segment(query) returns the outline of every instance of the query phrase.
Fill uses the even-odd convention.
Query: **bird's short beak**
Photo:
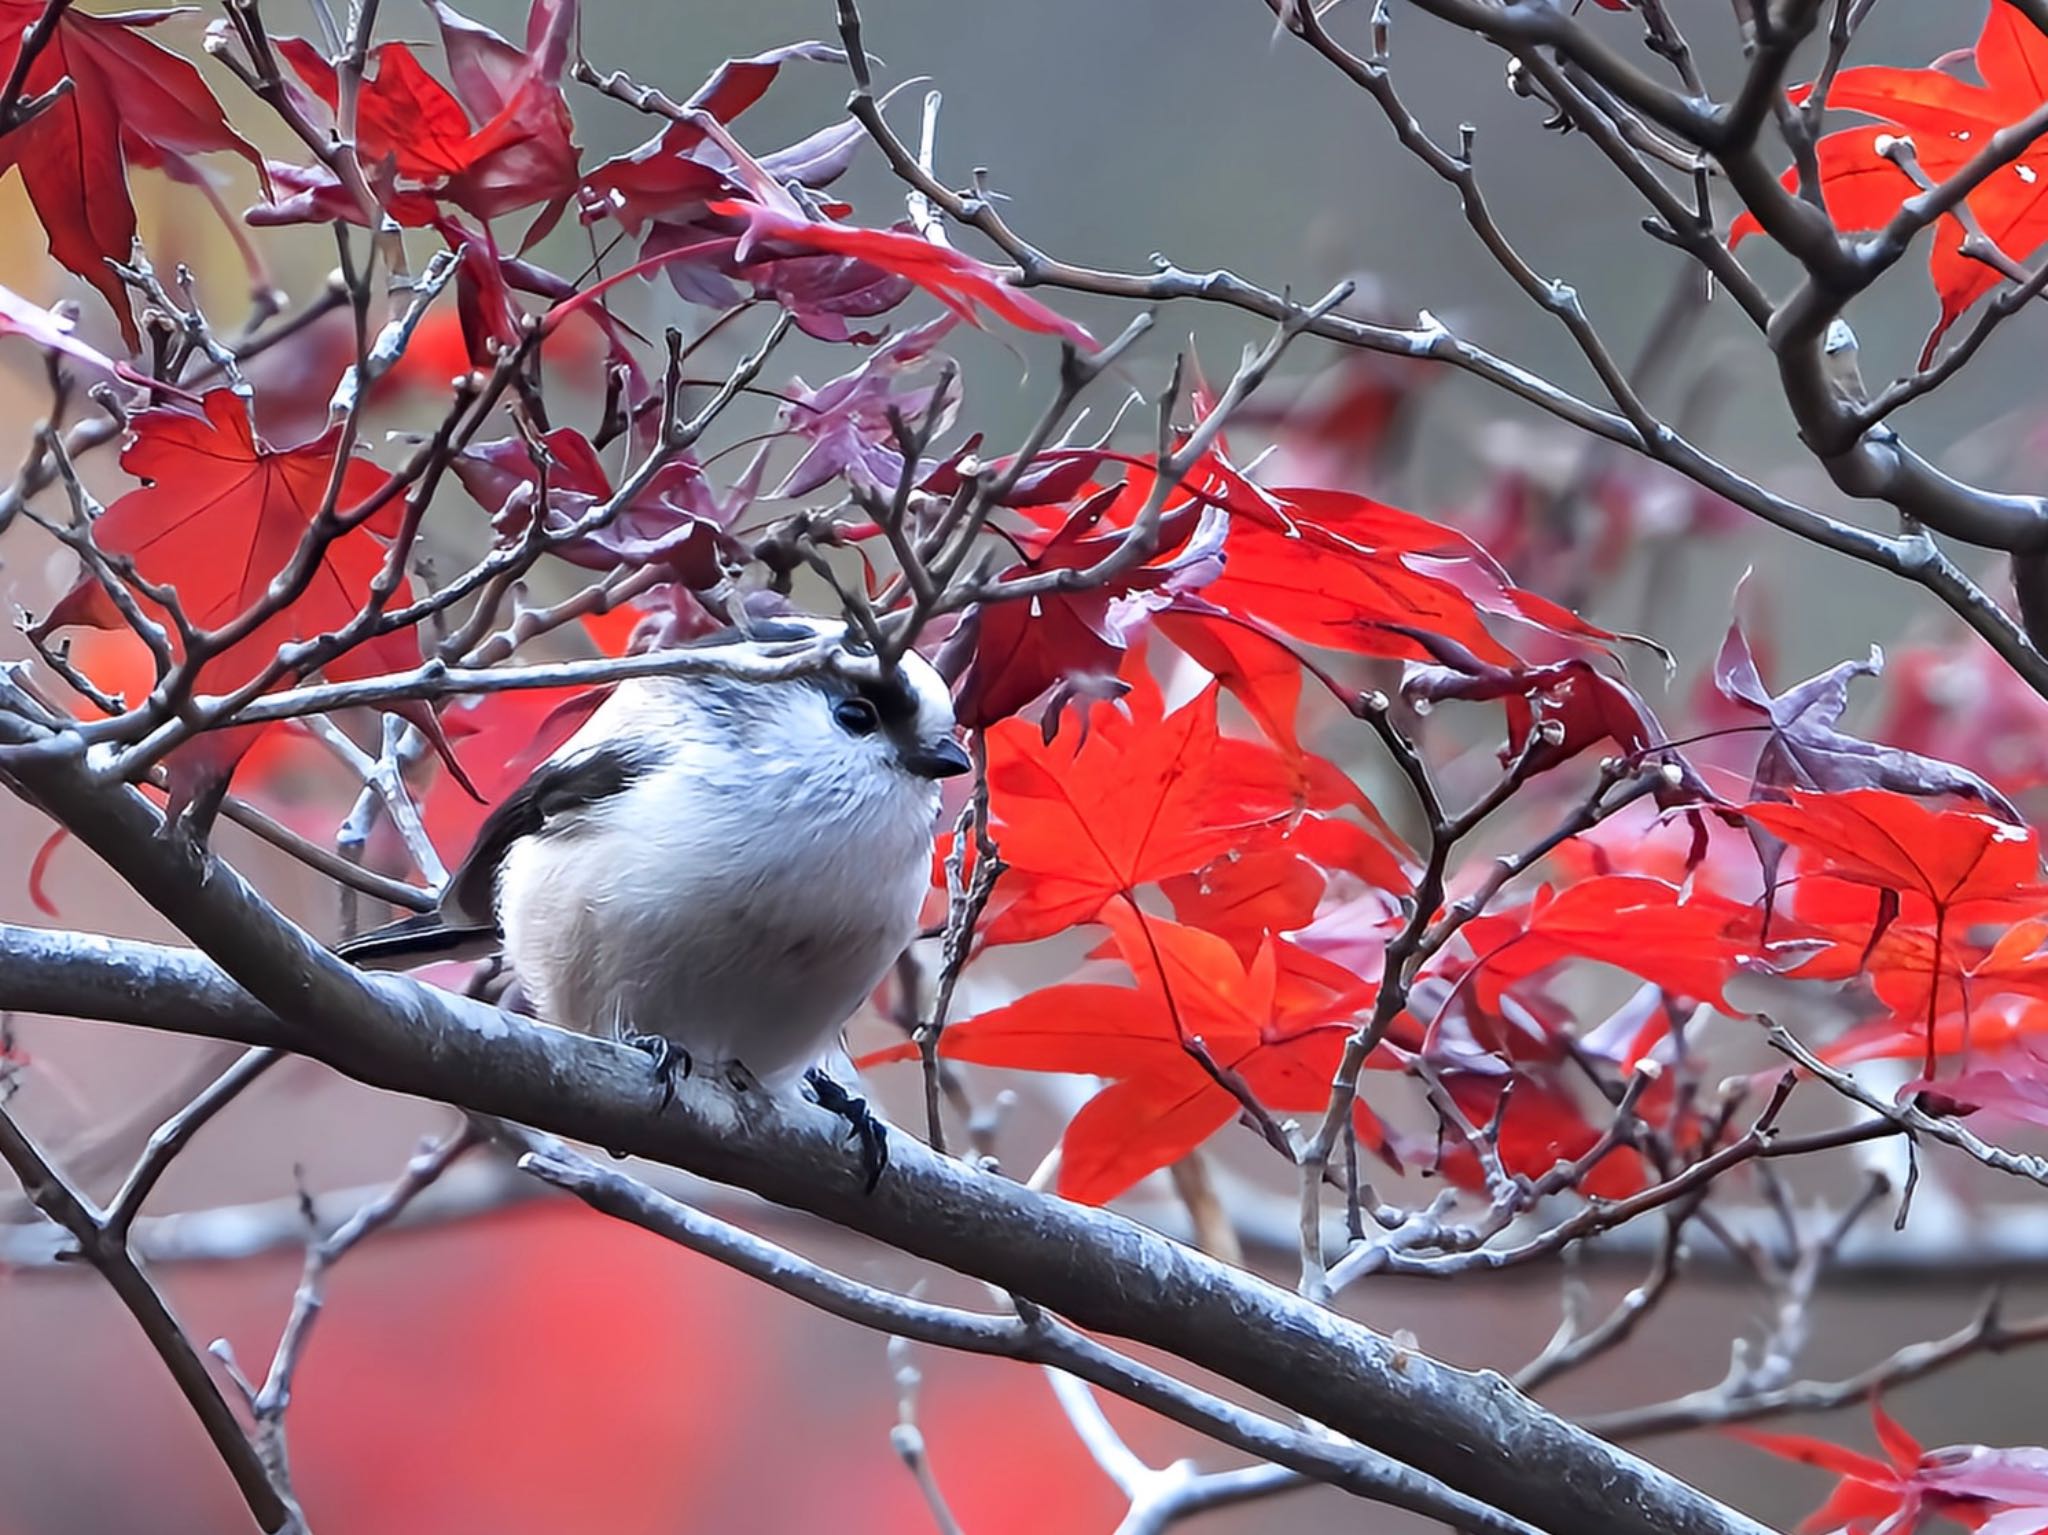
[[[912,773],[931,779],[940,779],[965,773],[971,769],[972,763],[965,749],[954,739],[947,737],[933,743],[922,744],[903,754],[903,763]]]

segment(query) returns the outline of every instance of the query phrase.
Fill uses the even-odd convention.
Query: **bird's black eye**
[[[869,736],[879,728],[880,718],[876,706],[864,697],[851,697],[838,702],[833,711],[835,720],[849,733],[856,736]]]

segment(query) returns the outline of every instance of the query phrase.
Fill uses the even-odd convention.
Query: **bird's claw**
[[[650,1059],[652,1073],[662,1089],[658,1111],[667,1109],[675,1098],[677,1074],[686,1079],[691,1075],[694,1064],[690,1053],[662,1035],[632,1034],[621,1040],[625,1045],[647,1055]]]
[[[858,1140],[864,1177],[864,1193],[873,1194],[888,1163],[888,1147],[886,1127],[871,1111],[865,1099],[851,1092],[822,1070],[815,1067],[805,1074],[804,1080],[813,1100],[822,1108],[844,1120],[848,1126],[848,1139]]]

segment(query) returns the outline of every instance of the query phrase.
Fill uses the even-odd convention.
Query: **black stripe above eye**
[[[859,697],[871,704],[884,727],[892,729],[913,727],[920,713],[917,696],[901,672],[892,672],[880,678],[855,680],[831,674],[819,680],[832,699]]]

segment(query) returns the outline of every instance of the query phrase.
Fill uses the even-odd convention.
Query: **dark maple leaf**
[[[711,212],[744,220],[747,230],[736,253],[741,261],[763,248],[852,258],[909,282],[936,299],[953,314],[980,328],[985,311],[1023,330],[1058,336],[1085,351],[1093,351],[1097,343],[1086,329],[1018,290],[1002,271],[948,246],[940,246],[906,230],[862,228],[804,217],[800,212],[760,202],[719,201],[709,204]]]
[[[579,0],[536,0],[530,9],[523,46],[516,46],[489,29],[462,16],[441,0],[431,0],[455,94],[489,143],[453,174],[454,200],[484,219],[543,199],[551,205],[523,238],[528,247],[551,227],[573,198],[580,171],[580,153],[573,139],[574,124],[560,87],[578,19]]]
[[[813,389],[800,379],[792,380],[779,418],[787,435],[805,447],[802,455],[771,494],[777,498],[801,498],[836,478],[857,490],[883,496],[893,495],[905,471],[894,424],[897,418],[914,429],[944,430],[960,400],[956,371],[933,351],[957,323],[948,315],[899,334],[866,355],[854,369]],[[929,383],[921,381],[921,373],[936,366],[941,375]]]
[[[178,14],[172,10],[98,16],[71,7],[63,12],[50,42],[31,64],[22,86],[27,95],[40,94],[68,78],[72,88],[44,111],[0,138],[0,172],[16,167],[47,236],[52,256],[100,292],[111,305],[131,349],[140,341],[125,289],[106,263],[132,259],[137,219],[125,177],[129,163],[167,153],[181,157],[219,151],[235,152],[261,168],[260,156],[228,124],[218,103],[193,65],[143,36],[142,31]],[[19,54],[25,32],[44,13],[44,0],[0,0],[0,77],[8,73]]]
[[[707,590],[722,578],[721,553],[732,549],[723,531],[740,506],[722,503],[693,458],[677,454],[606,524],[556,546],[553,552],[572,563],[596,571],[610,571],[619,564],[663,566],[690,587]],[[544,476],[532,446],[520,439],[509,438],[473,445],[455,457],[452,468],[466,490],[491,514],[500,543],[515,544],[526,534],[545,483],[545,528],[560,533],[611,500],[615,490],[595,449],[581,432],[564,426],[545,434],[536,444],[547,460]]]
[[[1112,580],[1043,593],[1030,599],[986,602],[973,609],[949,640],[940,664],[958,672],[958,708],[963,724],[978,728],[1017,712],[1057,684],[1056,705],[1068,695],[1109,696],[1119,690],[1116,679],[1133,642],[1151,617],[1181,594],[1200,588],[1220,572],[1223,520],[1186,507],[1169,520],[1165,558],[1134,566]],[[1000,572],[1002,579],[1019,579],[1062,570],[1087,571],[1111,555],[1123,543],[1122,533],[1100,534],[1105,504],[1131,496],[1131,486],[1112,486],[1085,499],[1063,526],[1022,561]],[[1048,734],[1057,727],[1057,713],[1047,715]]]
[[[1091,488],[1107,453],[1099,446],[1093,449],[1058,448],[1042,452],[1020,471],[998,503],[1014,509],[1069,502],[1081,496]],[[1014,458],[984,459],[981,455],[983,433],[972,433],[949,457],[936,466],[919,487],[935,496],[950,497],[962,488],[961,466],[972,458],[998,482],[1010,475]]]
[[[1668,743],[1670,738],[1647,703],[1625,682],[1578,658],[1542,665],[1502,665],[1486,661],[1448,638],[1397,624],[1389,628],[1408,635],[1438,662],[1433,666],[1409,665],[1403,674],[1402,695],[1419,708],[1449,699],[1505,701],[1509,730],[1503,759],[1519,759],[1527,748],[1532,771],[1546,771],[1605,741],[1637,760],[1654,760],[1676,770],[1677,781],[1657,791],[1660,804],[1713,803],[1715,797],[1684,755]],[[1544,725],[1551,732],[1529,749],[1531,733]]]
[[[1822,190],[1828,213],[1841,228],[1870,229],[1887,223],[1921,187],[1881,149],[1892,139],[1910,137],[1920,166],[1935,182],[1946,180],[1967,164],[1993,134],[2036,110],[2048,72],[2048,40],[2007,0],[1993,0],[1971,57],[1983,84],[1970,84],[1937,67],[1921,69],[1863,66],[1840,70],[1828,94],[1828,107],[1880,119],[1883,126],[1851,128],[1824,136],[1816,147]],[[2015,261],[2025,261],[2048,237],[2048,146],[2038,142],[1971,191],[1966,204],[1987,236]],[[1929,270],[1940,301],[1940,316],[1923,350],[1923,366],[1953,321],[2004,280],[1995,267],[1963,254],[1964,228],[1952,215],[1935,222]],[[1730,227],[1731,245],[1761,228],[1747,212]],[[1794,103],[1805,100],[1806,87],[1791,92]]]
[[[2023,819],[2002,793],[1975,773],[1939,759],[1853,737],[1837,729],[1853,678],[1882,675],[1883,654],[1873,646],[1868,660],[1843,662],[1774,696],[1764,684],[1739,623],[1732,621],[1715,663],[1714,682],[1722,697],[1769,727],[1752,776],[1750,798],[1765,799],[1791,789],[1826,791],[1873,787],[1916,796],[1953,795],[1975,799],[2014,823]]]
[[[1981,1113],[1993,1119],[2048,1128],[2048,1059],[2030,1044],[1997,1051],[1986,1050],[1981,1039],[1971,1040],[1973,1067],[1939,1080],[1920,1078],[1902,1084],[1895,1096],[1897,1102],[1908,1105],[1918,1100],[1935,1111],[1960,1116]]]
[[[732,166],[701,157],[709,136],[699,123],[686,117],[670,124],[660,135],[626,154],[604,162],[585,177],[580,188],[581,214],[586,223],[609,217],[633,234],[654,219],[694,223],[708,200],[739,193]],[[842,52],[814,41],[787,45],[744,59],[729,59],[683,104],[685,113],[699,112],[727,124],[762,98],[786,63],[801,60],[844,63]],[[794,180],[808,187],[822,187],[837,178],[865,133],[850,120],[833,126],[789,149],[762,158],[762,164],[779,183]]]
[[[302,166],[289,161],[265,160],[266,200],[243,211],[243,221],[253,227],[273,227],[304,223],[365,222],[366,216],[360,204],[323,166]],[[364,165],[366,179],[381,207],[396,223],[408,227],[426,227],[434,223],[441,209],[433,197],[418,190],[399,190],[390,163]]]
[[[707,203],[709,213],[739,221],[744,229],[733,256],[741,263],[762,260],[763,250],[770,256],[821,255],[852,259],[907,281],[939,301],[953,315],[979,328],[987,312],[1020,329],[1059,336],[1080,349],[1094,351],[1096,343],[1086,330],[1019,289],[1008,274],[962,252],[903,229],[884,230],[856,227],[813,215],[763,164],[750,155],[712,115],[699,113],[694,121],[734,162],[736,177],[747,193],[747,200],[723,199]]]
[[[883,333],[854,327],[848,321],[871,319],[892,311],[907,299],[915,287],[910,280],[857,257],[833,254],[811,254],[737,265],[736,271],[757,297],[770,298],[790,313],[799,329],[817,340],[873,346]]]

